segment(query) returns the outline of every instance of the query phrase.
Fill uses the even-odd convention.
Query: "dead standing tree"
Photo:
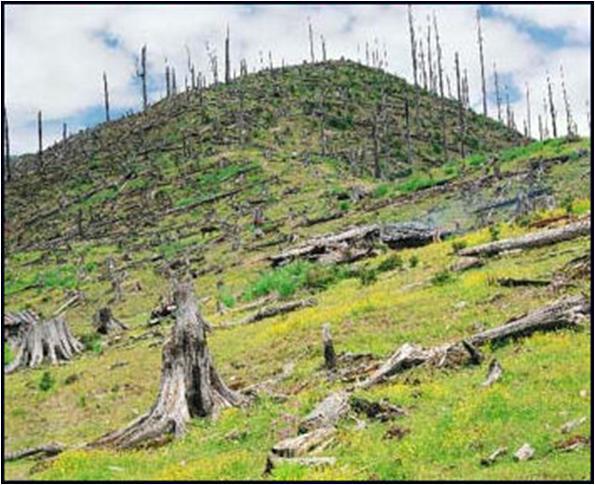
[[[140,65],[140,69],[137,68],[137,77],[139,77],[141,81],[142,94],[143,106],[143,110],[146,110],[148,105],[147,98],[147,89],[146,80],[147,76],[146,67],[146,44],[141,49]]]
[[[40,173],[43,169],[43,144],[42,121],[42,112],[43,111],[39,110],[37,119],[38,123],[38,158],[37,156],[38,162],[38,166]]]
[[[231,82],[231,78],[230,55],[230,30],[228,25],[227,27],[225,41],[225,71],[224,75],[225,77],[225,83],[227,84]]]
[[[434,30],[436,45],[438,77],[438,83],[440,98],[440,113],[442,132],[442,147],[443,155],[446,162],[448,159],[448,155],[446,133],[446,119],[445,121],[446,102],[444,90],[443,70],[442,61],[442,47],[441,45],[436,15],[434,12],[433,17]],[[408,109],[408,102],[407,107]]]
[[[562,64],[560,67],[560,75],[562,91],[564,104],[565,108],[567,128],[567,137],[571,138],[576,135],[575,125],[573,120],[568,94],[566,87],[564,72]]]
[[[495,62],[493,65],[494,84],[495,86],[495,92],[497,108],[498,117],[498,121],[502,122],[501,99],[499,83],[498,74]]]
[[[311,20],[308,16],[308,29],[309,41],[310,53],[311,63],[314,64],[315,62],[314,44],[313,35],[313,30]]]
[[[190,283],[178,283],[173,294],[176,306],[176,321],[169,339],[164,345],[162,359],[161,383],[157,399],[150,411],[137,419],[124,429],[110,433],[87,446],[92,448],[99,447],[130,448],[149,443],[160,443],[172,437],[180,437],[186,430],[186,426],[192,417],[215,417],[221,409],[242,404],[246,400],[242,395],[228,388],[215,369],[207,344],[206,334],[208,325],[199,313],[194,289]]]
[[[10,153],[9,132],[8,119],[6,109],[3,105],[2,114],[3,138],[3,154],[2,154],[4,162],[4,173],[5,181],[10,181],[11,177]]]
[[[477,21],[478,43],[480,64],[481,80],[482,84],[483,112],[484,116],[488,116],[487,107],[487,99],[486,90],[485,71],[484,56],[483,47],[483,39],[481,27],[481,16],[480,11],[481,10],[477,9]]]
[[[460,71],[459,56],[457,51],[455,54],[455,67],[457,83],[457,91],[459,126],[460,152],[461,159],[465,157],[465,147],[464,143],[465,135],[465,118],[464,111],[463,88],[461,80]]]
[[[108,82],[106,72],[103,72],[104,97],[105,112],[106,120],[108,123],[110,120],[110,116],[109,97]]]
[[[556,112],[554,101],[553,93],[553,89],[549,73],[546,75],[547,81],[547,85],[549,105],[549,109],[551,118],[552,128],[552,134],[554,138],[557,138]]]

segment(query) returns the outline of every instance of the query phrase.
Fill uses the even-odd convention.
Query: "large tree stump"
[[[181,283],[176,285],[174,296],[176,307],[176,320],[171,336],[163,347],[162,368],[160,390],[156,401],[150,411],[137,419],[125,428],[108,434],[88,446],[93,447],[131,448],[144,444],[156,444],[185,433],[187,421],[195,417],[213,417],[223,408],[241,404],[244,400],[243,396],[227,387],[215,369],[207,344],[206,336],[207,324],[198,311],[196,297],[191,283]]]
[[[96,313],[93,318],[93,324],[97,332],[101,334],[106,335],[113,332],[116,332],[128,329],[128,326],[118,320],[114,317],[110,307],[104,307],[99,309]]]
[[[62,315],[52,319],[28,325],[24,332],[23,337],[16,344],[15,360],[5,368],[5,373],[10,373],[22,367],[37,367],[46,360],[53,364],[70,360],[74,354],[79,353],[83,350],[83,346],[71,333]]]

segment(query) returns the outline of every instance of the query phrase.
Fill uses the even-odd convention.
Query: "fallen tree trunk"
[[[176,306],[176,321],[170,338],[163,347],[162,368],[160,389],[156,402],[148,413],[138,418],[124,429],[110,433],[87,445],[92,448],[101,447],[111,447],[120,449],[136,447],[142,444],[160,443],[173,437],[178,437],[185,433],[187,422],[194,417],[214,417],[223,408],[242,404],[246,400],[242,395],[228,388],[215,369],[207,344],[206,336],[207,326],[206,322],[199,313],[193,287],[190,283],[182,283],[177,285],[173,295]]]
[[[27,458],[35,456],[53,456],[61,453],[65,449],[62,445],[54,443],[50,443],[45,445],[25,449],[14,452],[9,452],[4,455],[4,460],[8,462],[9,461],[15,461],[20,459]]]
[[[514,288],[514,287],[529,286],[535,286],[542,287],[547,286],[551,284],[551,280],[543,280],[527,279],[519,278],[521,279],[511,278],[500,278],[496,280],[500,286]]]
[[[406,343],[397,349],[382,366],[367,379],[358,385],[364,389],[384,381],[390,377],[411,368],[428,363],[440,367],[471,363],[475,364],[479,362],[478,353],[474,347],[518,337],[527,336],[538,331],[549,331],[566,327],[575,328],[578,324],[590,311],[590,305],[583,295],[565,298],[498,327],[478,333],[463,341],[453,344],[444,344],[427,349],[415,344]]]
[[[28,325],[22,338],[17,342],[14,362],[4,367],[5,373],[10,373],[22,367],[38,367],[43,361],[48,360],[52,364],[56,364],[63,361],[68,361],[72,358],[74,354],[82,352],[83,346],[71,333],[63,316],[61,316],[48,320]]]
[[[308,299],[296,301],[292,301],[274,306],[265,307],[253,314],[239,321],[225,324],[221,324],[218,328],[226,328],[253,323],[264,319],[294,311],[300,309],[316,305],[317,301],[312,298]]]
[[[529,234],[523,236],[485,244],[479,246],[463,249],[458,254],[462,256],[489,256],[497,254],[504,251],[535,248],[554,244],[584,236],[590,235],[591,231],[590,215],[589,218],[558,228],[541,231]]]

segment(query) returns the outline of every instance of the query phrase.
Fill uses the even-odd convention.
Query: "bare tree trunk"
[[[564,72],[562,64],[560,66],[560,70],[561,84],[566,115],[567,131],[567,137],[573,137],[576,133],[569,100],[568,95],[566,88]]]
[[[109,122],[110,120],[109,98],[108,82],[106,73],[104,71],[103,75],[104,93],[104,97],[105,111],[106,121]]]
[[[530,95],[530,91],[528,83],[526,85],[526,105],[527,111],[526,115],[527,119],[527,138],[531,138],[532,127],[531,126],[531,116]]]
[[[433,17],[434,29],[436,45],[437,57],[438,81],[439,93],[441,98],[440,107],[441,126],[442,136],[442,143],[443,155],[446,162],[448,159],[448,155],[446,133],[446,122],[445,105],[446,103],[444,89],[442,58],[442,45],[441,47],[439,32],[436,16],[434,12]]]
[[[320,37],[321,41],[322,59],[323,62],[326,62],[327,60],[326,43],[325,38],[322,34]]]
[[[477,12],[477,22],[478,42],[480,62],[481,76],[482,86],[483,108],[483,112],[484,116],[488,116],[487,105],[486,82],[485,77],[485,67],[484,60],[483,43],[483,39],[481,27],[481,17],[480,10],[478,7]]]
[[[325,364],[325,368],[328,370],[332,370],[336,368],[337,360],[335,351],[330,330],[330,324],[324,324],[322,328],[323,349]]]
[[[553,95],[553,89],[551,81],[549,74],[547,74],[547,84],[549,104],[550,113],[551,117],[552,129],[552,134],[554,138],[558,138],[557,137],[556,112]]]
[[[309,41],[310,51],[311,63],[315,63],[314,45],[313,36],[313,30],[311,20],[312,19],[308,18],[308,27]]]
[[[67,124],[65,123],[63,123],[62,129],[63,127],[62,134],[63,142],[65,142],[67,138],[68,134],[67,133]]]
[[[499,82],[498,77],[498,73],[496,68],[496,64],[494,62],[493,67],[494,77],[495,91],[497,107],[498,119],[498,121],[502,122],[501,101]]]
[[[38,167],[41,172],[43,169],[43,149],[42,126],[42,112],[40,109],[38,112]]]
[[[408,164],[412,163],[413,154],[412,154],[411,131],[410,115],[409,96],[407,92],[406,92],[404,105],[405,113],[406,140],[407,146],[407,160]]]
[[[166,98],[169,98],[171,94],[170,72],[170,67],[166,64],[165,69],[165,74],[166,94]]]
[[[415,34],[414,23],[411,3],[408,6],[408,16],[410,36],[411,53],[413,73],[414,84],[417,89],[418,86],[417,61],[417,53],[416,51],[417,47],[415,38]]]
[[[143,45],[141,49],[140,65],[140,69],[137,69],[137,75],[141,80],[142,96],[143,106],[143,110],[146,110],[148,104],[147,100],[147,96],[146,75],[147,77],[146,68],[146,45]]]
[[[539,140],[542,141],[544,140],[544,135],[542,119],[541,114],[539,114],[538,117],[538,122],[539,136]]]
[[[130,448],[149,443],[162,442],[171,436],[178,437],[185,433],[187,425],[191,418],[216,416],[221,409],[242,404],[245,400],[240,394],[228,388],[215,369],[211,355],[208,348],[206,334],[208,324],[199,313],[193,287],[189,282],[175,285],[174,298],[177,307],[176,314],[176,321],[169,339],[164,345],[163,352],[160,390],[155,403],[149,412],[134,421],[124,429],[110,433],[89,444],[91,448],[101,447]]]
[[[464,145],[465,129],[464,110],[463,99],[462,86],[460,73],[459,56],[457,51],[455,54],[455,68],[457,84],[457,97],[458,101],[459,123],[460,151],[461,158],[465,158],[465,149]]]
[[[428,14],[427,19],[427,47],[428,67],[429,83],[429,87],[430,91],[435,92],[435,85],[434,78],[435,74],[433,68],[433,61],[431,43],[431,24],[430,17]]]
[[[229,26],[227,26],[226,36],[225,41],[225,83],[227,84],[231,82],[231,78],[230,55],[230,33]]]
[[[171,94],[176,96],[177,92],[176,74],[174,66],[172,67],[171,70]]]
[[[3,105],[2,111],[3,121],[2,119],[3,129],[3,137],[4,147],[3,154],[5,177],[5,181],[10,181],[11,177],[10,151],[9,134],[9,129],[6,109]]]

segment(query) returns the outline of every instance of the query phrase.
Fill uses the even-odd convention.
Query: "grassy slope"
[[[296,95],[294,116],[280,116],[258,128],[244,149],[203,135],[190,158],[163,151],[153,157],[133,159],[138,175],[114,192],[105,191],[24,232],[24,241],[43,240],[73,224],[74,213],[93,207],[102,219],[121,218],[102,239],[76,240],[70,249],[11,251],[6,262],[6,309],[32,307],[47,314],[57,307],[77,282],[77,264],[83,256],[86,272],[79,284],[88,301],[66,315],[77,337],[92,337],[90,323],[93,312],[111,298],[108,282],[99,279],[106,256],[113,255],[119,266],[159,253],[171,260],[200,243],[190,254],[202,253],[207,260],[196,268],[219,265],[222,272],[202,274],[195,282],[206,318],[215,324],[244,316],[235,309],[223,316],[216,314],[217,281],[223,280],[226,294],[240,306],[247,289],[269,268],[263,258],[287,244],[256,251],[249,246],[290,234],[304,237],[376,220],[428,219],[451,229],[458,220],[467,229],[481,222],[472,211],[487,202],[516,195],[532,162],[568,156],[568,161],[546,167],[543,183],[556,194],[559,206],[567,196],[578,214],[590,209],[588,139],[571,142],[556,140],[499,151],[493,148],[510,144],[506,130],[497,126],[479,135],[486,140],[483,153],[448,162],[415,160],[411,175],[380,182],[350,168],[343,158],[317,156],[317,125],[302,114],[312,73],[306,68],[290,70],[280,87]],[[556,297],[544,289],[512,290],[495,287],[489,281],[498,276],[547,276],[571,258],[586,251],[590,242],[586,239],[498,259],[440,287],[427,280],[452,262],[451,241],[401,252],[406,267],[381,274],[376,282],[364,287],[357,278],[346,278],[317,294],[318,306],[246,327],[213,332],[209,342],[226,381],[239,388],[275,374],[286,362],[295,361],[295,371],[276,389],[291,396],[283,404],[264,397],[245,410],[228,410],[215,422],[194,422],[187,437],[160,450],[124,453],[72,451],[64,454],[47,469],[32,470],[30,460],[7,464],[7,477],[46,479],[259,479],[268,450],[280,437],[293,434],[298,421],[332,388],[321,371],[320,324],[331,321],[338,351],[372,352],[384,357],[406,340],[428,345],[468,334],[477,321],[489,327]],[[559,332],[491,350],[505,367],[504,380],[491,389],[478,390],[486,367],[447,372],[419,368],[391,383],[370,392],[407,407],[410,415],[391,424],[370,423],[363,431],[346,419],[329,454],[338,457],[338,465],[323,471],[289,467],[275,470],[275,479],[567,478],[587,478],[589,451],[566,454],[551,451],[561,423],[588,413],[589,394],[589,331],[582,333]],[[146,263],[128,270],[127,283],[141,282],[142,292],[126,291],[126,301],[112,305],[115,314],[132,328],[120,342],[103,342],[65,366],[20,372],[6,377],[6,448],[12,450],[53,440],[69,445],[81,444],[127,422],[150,407],[158,387],[161,339],[130,342],[127,338],[145,333],[148,314],[168,286],[157,265]],[[111,181],[120,175],[105,159],[124,158],[134,151],[136,117],[102,127],[97,133],[96,160],[89,169]],[[180,143],[180,133],[204,122],[194,100],[159,104],[139,120],[150,125],[182,105],[190,110],[147,132],[148,143],[165,139]],[[169,193],[173,208],[251,183],[256,184],[231,200],[224,200],[178,215],[162,217],[163,203],[152,188]],[[514,449],[527,440],[538,450],[534,462],[516,465],[508,457],[492,468],[482,469],[477,462],[500,444]],[[224,219],[239,224],[242,248],[233,252],[230,238],[209,247],[208,241],[225,233],[193,234],[214,210],[214,222]],[[280,225],[256,240],[251,223],[251,212],[231,209],[262,198],[268,223]],[[266,113],[283,107],[266,89],[275,83],[259,75],[244,80],[255,85],[245,92],[267,100]],[[498,158],[504,177],[475,188],[473,200],[457,185],[493,173],[487,158]],[[338,147],[368,138],[366,126],[329,130]],[[377,73],[338,63],[337,82],[373,81]],[[224,116],[215,100],[231,94],[226,86],[205,93],[207,117]],[[28,216],[19,208],[19,184],[13,184],[9,197],[13,230]],[[341,210],[342,218],[310,227],[293,227],[304,216],[313,217]],[[58,191],[42,191],[26,210],[44,210],[55,206]],[[372,194],[360,203],[341,201],[338,195],[356,185],[365,187]],[[382,439],[387,429],[395,424],[412,430],[402,441]],[[92,189],[69,175],[68,198]],[[462,238],[470,245],[490,239],[489,231],[480,229]],[[55,383],[48,392],[38,389],[43,375],[48,370]],[[144,214],[155,216],[155,225],[132,231]],[[523,225],[502,226],[502,236],[527,231]],[[257,168],[243,180],[235,175],[248,163]],[[75,150],[73,174],[87,166]],[[384,255],[353,267],[374,267],[388,256]],[[444,192],[434,191],[432,184],[449,178]],[[392,155],[384,161],[393,169],[399,168],[398,156]],[[419,158],[432,144],[416,141]],[[495,220],[509,220],[509,210],[495,213]],[[309,289],[298,290],[295,297],[307,296]],[[586,434],[590,422],[575,432]],[[129,207],[142,201],[143,211]],[[41,287],[22,290],[36,281]],[[109,143],[117,135],[123,143]],[[412,255],[420,260],[412,269]],[[400,80],[395,80],[397,101]],[[545,212],[527,218],[547,217]]]
[[[420,265],[386,273],[374,284],[364,287],[355,279],[347,279],[319,296],[320,306],[246,327],[214,332],[210,342],[217,362],[229,382],[246,384],[260,380],[290,361],[296,361],[295,372],[279,385],[278,392],[290,394],[288,402],[278,403],[264,397],[246,410],[227,410],[217,422],[195,422],[186,438],[160,450],[128,453],[68,451],[36,479],[259,479],[269,447],[282,435],[293,432],[298,421],[331,388],[321,371],[320,324],[329,321],[333,326],[337,349],[387,354],[406,340],[429,345],[469,334],[477,321],[488,327],[498,325],[512,316],[535,307],[555,297],[546,289],[515,290],[496,288],[490,280],[501,276],[544,277],[590,246],[587,238],[528,253],[494,259],[484,268],[468,272],[452,282],[438,286],[427,284],[427,276],[453,262],[450,242],[402,252],[405,259],[416,253]],[[409,415],[392,423],[374,423],[359,431],[349,419],[342,423],[337,441],[327,453],[338,457],[338,466],[322,471],[280,467],[273,477],[288,479],[481,479],[571,479],[588,478],[589,450],[565,454],[551,450],[555,442],[565,438],[558,430],[564,422],[590,413],[589,332],[563,332],[534,336],[523,341],[487,351],[487,357],[497,356],[506,371],[503,380],[488,390],[478,388],[487,366],[450,371],[417,369],[369,392],[377,398],[384,397],[407,408]],[[46,393],[36,388],[44,369],[27,371],[8,377],[6,391],[8,448],[54,439],[69,444],[81,443],[128,421],[150,406],[158,386],[159,348],[141,344],[125,350],[109,347],[100,355],[87,354],[69,365],[51,370],[58,384]],[[527,440],[538,450],[534,462],[517,465],[507,458],[492,468],[481,469],[478,459],[502,444],[513,450]],[[402,441],[382,440],[384,433],[394,424],[412,430]],[[473,244],[490,239],[486,230],[463,238]],[[9,476],[27,472],[26,464],[8,465]],[[63,382],[72,373],[82,377],[70,386]],[[126,360],[129,365],[110,370],[111,364]],[[503,236],[522,231],[517,227],[505,228]],[[589,421],[574,433],[588,433]],[[589,290],[589,281],[572,291]],[[228,438],[232,431],[241,431],[237,440]],[[306,387],[294,395],[294,391],[306,383]],[[491,303],[495,293],[502,296]]]

